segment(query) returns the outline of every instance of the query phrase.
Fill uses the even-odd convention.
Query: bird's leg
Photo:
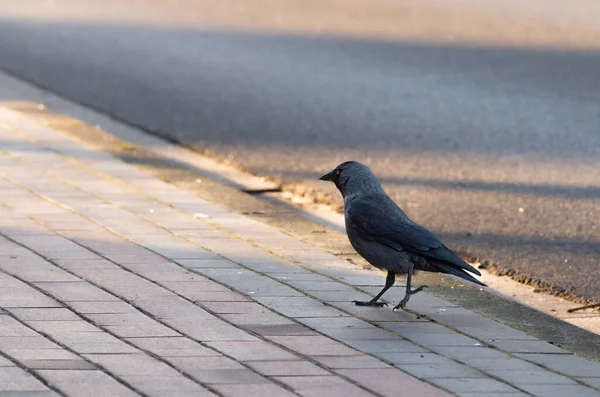
[[[415,294],[423,290],[423,289],[429,287],[426,285],[424,285],[417,288],[413,290],[411,290],[411,282],[413,270],[413,266],[411,266],[408,270],[407,279],[406,292],[405,296],[401,302],[398,305],[394,307],[394,311],[400,308],[403,308],[408,302],[410,298],[410,296]]]
[[[378,302],[379,298],[391,287],[392,287],[395,282],[395,278],[396,274],[394,272],[388,271],[386,279],[386,283],[385,286],[379,294],[370,301],[365,302],[363,301],[352,301],[358,306],[374,306],[378,307],[387,306],[387,303],[383,302]]]

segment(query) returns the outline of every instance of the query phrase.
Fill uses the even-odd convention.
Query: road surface
[[[131,124],[212,153],[259,174],[281,179],[285,184],[299,184],[338,196],[328,184],[315,180],[342,160],[355,159],[368,163],[381,178],[389,193],[413,218],[439,234],[451,246],[545,288],[600,301],[600,26],[600,5],[592,1],[461,1],[446,2],[385,0],[223,1],[69,0],[15,2],[2,0],[0,6],[0,67],[18,77]]]

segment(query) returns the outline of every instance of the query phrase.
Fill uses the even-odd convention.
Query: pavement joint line
[[[423,348],[434,354],[441,356],[482,373],[491,378],[499,381],[527,394],[527,392],[514,385],[503,379],[472,366],[454,358],[446,356],[427,347],[414,342],[392,330],[388,330],[382,327],[378,324],[374,324],[366,319],[360,319],[376,327],[399,337],[403,340],[406,340],[415,345]],[[166,289],[182,298],[187,300],[197,305],[197,302],[189,299],[182,295],[175,292],[155,281],[138,274],[105,257],[100,253],[95,251],[95,250],[65,236],[61,233],[57,231],[53,232],[62,236],[70,241],[87,249],[93,252],[97,255],[105,259],[110,261],[124,270]],[[310,296],[310,294],[292,285],[289,285],[282,281],[274,277],[264,273],[258,272],[238,262],[234,262],[248,270],[282,284],[286,285],[295,290],[314,299],[323,304],[341,311],[351,316],[361,318],[343,309],[317,298]],[[244,293],[228,285],[199,272],[195,269],[189,269],[181,265],[175,260],[170,259],[157,252],[143,246],[131,240],[117,232],[109,230],[112,233],[114,233],[125,239],[131,243],[146,249],[175,263],[180,267],[184,269],[198,274],[222,285],[228,288],[246,295]],[[293,318],[289,318],[275,309],[270,308],[260,302],[255,302],[269,310],[276,313],[296,323],[304,326],[328,338],[330,338],[347,347],[354,349],[355,348],[342,341],[337,340],[322,332],[314,329],[309,326],[302,323]],[[249,330],[243,330],[267,342],[276,345],[279,347],[294,354],[295,352],[282,345],[267,339]],[[145,312],[145,310],[138,307],[133,303],[119,296],[88,280],[89,282],[108,293],[112,294],[129,303],[148,316],[153,318],[151,314]],[[483,344],[488,347],[502,352],[514,358],[525,361],[521,358],[517,357],[510,353],[488,345],[484,341],[478,340]],[[200,305],[203,309],[208,311],[223,321],[235,326],[235,324],[226,319],[222,318],[205,307]],[[365,352],[363,353],[366,354],[390,365],[394,365],[392,363],[373,354]],[[335,373],[361,388],[365,388],[362,385],[358,384],[350,378],[343,376],[336,371],[334,371]],[[320,363],[307,357],[311,362],[326,370],[333,371],[327,367],[325,367]],[[438,322],[430,318],[430,321],[441,325],[451,329],[460,334],[468,335],[454,329]],[[440,389],[441,387],[432,383],[427,379],[417,378]],[[34,217],[29,217],[33,220],[43,225],[50,230],[53,230],[45,225]],[[342,284],[352,286],[341,281],[325,275],[327,277]],[[83,217],[86,217],[70,207],[69,210]],[[107,228],[99,222],[89,219],[100,226],[108,230]],[[62,268],[46,257],[47,261],[54,263],[57,267]],[[411,311],[412,313],[423,317],[428,317],[425,316]],[[183,238],[194,244],[199,245],[194,242],[186,238]],[[394,366],[394,367],[401,371],[407,373],[400,368]],[[171,232],[168,229],[160,227],[167,232]],[[61,269],[78,276],[66,269]],[[170,326],[161,322],[161,324],[171,328]],[[216,350],[209,346],[205,346],[214,350]],[[29,190],[34,194],[36,194],[36,192]],[[284,384],[282,385],[287,388],[288,386]],[[477,340],[477,338],[471,337],[472,338]],[[534,363],[535,365],[539,366],[538,364]],[[318,272],[312,272],[318,274]],[[273,381],[277,381],[275,378]]]
[[[253,270],[251,268],[250,270],[258,274],[260,274],[264,276],[264,274]],[[335,279],[336,282],[344,283],[339,280]],[[274,280],[277,281],[281,283],[281,281],[279,280]],[[306,270],[312,271],[312,269],[308,269]],[[168,231],[168,229],[163,228],[163,229]],[[208,277],[207,276],[203,274],[204,277]],[[303,292],[301,293],[305,294],[307,293]],[[586,385],[586,387],[591,387],[587,385]],[[159,253],[156,254],[161,255]],[[185,270],[189,270],[191,269],[187,269]],[[319,273],[315,272],[313,273],[317,273],[317,274]],[[327,275],[324,276],[329,277]],[[232,288],[230,287],[228,286],[228,288]],[[134,215],[136,215],[135,212]],[[194,243],[193,240],[192,243]],[[268,309],[271,310],[273,309]],[[496,349],[499,350],[501,349]],[[198,243],[197,245],[199,245]],[[284,282],[283,284],[285,284]],[[323,303],[322,301],[321,303]],[[524,361],[526,361],[525,359]],[[438,385],[437,387],[439,387]],[[38,195],[39,195],[39,194],[38,193]],[[242,237],[242,239],[243,239],[243,238]],[[175,262],[176,262],[176,261],[175,260]],[[135,274],[135,273],[134,272],[134,274]],[[271,276],[271,278],[272,278],[272,277]],[[293,287],[292,286],[292,288],[293,288]],[[318,300],[318,299],[317,298],[317,300]],[[319,299],[319,301],[320,301],[320,300]],[[367,322],[368,322],[368,321],[367,320]],[[442,323],[442,325],[443,325],[443,324]],[[444,324],[444,326],[445,326],[445,325]],[[447,326],[446,325],[446,327],[447,327]],[[310,328],[310,327],[309,326],[309,328]],[[456,360],[455,359],[455,361],[456,361]],[[538,366],[539,366],[539,365],[538,364]],[[514,387],[514,386],[513,385],[513,387]]]
[[[25,327],[33,331],[59,346],[63,349],[76,356],[103,372],[125,387],[138,394],[145,397],[151,397],[146,394],[136,389],[125,381],[106,369],[101,365],[96,363],[52,337],[45,332],[37,330],[9,311],[6,315],[7,315]],[[11,361],[16,362],[29,373],[33,374],[40,381],[53,390],[58,390],[42,377],[37,374],[35,370],[30,369],[11,357]],[[49,295],[35,285],[26,281],[19,277],[9,272],[3,271],[8,275],[36,290],[42,294]],[[88,319],[80,315],[63,302],[54,297],[51,297],[56,301],[62,304],[64,307],[72,312],[83,320],[89,323]],[[14,244],[22,246],[6,236],[2,235],[5,238]],[[63,396],[68,396],[62,391],[59,393]]]
[[[51,297],[88,323],[96,327],[101,329],[108,334],[118,339],[132,347],[139,350],[174,369],[185,377],[197,384],[209,390],[219,396],[223,396],[223,394],[212,387],[198,380],[184,370],[176,366],[167,360],[145,349],[139,347],[129,341],[129,337],[125,338],[119,336],[102,325],[96,324],[84,314],[79,314],[67,303],[63,302],[37,286],[28,282],[9,272],[6,273],[22,282],[27,284],[42,293]],[[109,294],[114,296],[127,303],[154,321],[201,345],[237,362],[234,358],[217,350],[217,349],[204,343],[197,339],[185,334],[173,327],[157,318],[142,308],[135,304],[133,300],[126,299],[118,295],[106,288],[92,281],[88,280],[65,268],[59,265],[54,261],[35,251],[31,248],[16,241],[7,236],[1,235],[6,239],[39,256],[56,267]],[[113,261],[104,257],[90,248],[80,244],[76,241],[70,240],[104,259],[109,261],[118,266],[123,270],[133,274],[167,290],[169,290],[154,281],[137,274]],[[266,378],[298,396],[289,386],[282,383],[276,379]],[[242,362],[238,362],[243,366],[262,377],[267,378],[251,367]],[[170,291],[182,298],[195,304],[196,303],[183,296],[172,291]],[[112,353],[125,355],[131,353]],[[99,367],[101,366],[90,361],[90,362]],[[41,334],[43,332],[35,331]],[[108,370],[104,370],[109,374]],[[132,389],[139,393],[136,389]]]

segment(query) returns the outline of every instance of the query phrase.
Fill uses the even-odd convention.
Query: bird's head
[[[346,161],[338,166],[330,172],[320,177],[320,180],[333,182],[344,197],[355,194],[363,193],[368,194],[382,191],[382,188],[377,178],[370,168],[359,162],[355,161]]]

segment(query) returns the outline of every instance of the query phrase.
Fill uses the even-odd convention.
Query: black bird
[[[393,285],[397,274],[407,274],[406,295],[394,309],[402,308],[408,303],[410,296],[428,287],[424,285],[411,291],[411,279],[414,271],[419,270],[451,274],[483,286],[485,285],[466,272],[470,272],[480,276],[480,272],[464,261],[444,245],[434,234],[411,220],[399,206],[386,194],[376,176],[367,166],[355,161],[348,161],[339,165],[332,171],[322,176],[321,180],[334,182],[344,198],[344,207],[346,230],[350,241],[355,250],[372,265],[387,272],[385,287],[375,298],[367,302],[353,301],[358,306],[385,306],[385,302],[378,302],[379,298]]]

